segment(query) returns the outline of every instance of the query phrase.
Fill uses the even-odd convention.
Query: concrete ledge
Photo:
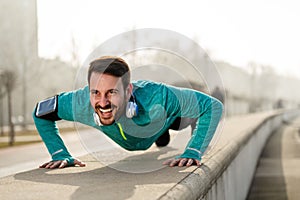
[[[226,199],[231,200],[240,199],[244,199],[247,194],[252,178],[258,158],[266,140],[274,129],[281,125],[283,120],[288,120],[299,114],[299,111],[292,112],[277,111],[273,112],[252,114],[226,119],[224,127],[220,135],[215,135],[216,143],[213,147],[203,159],[204,165],[200,167],[193,166],[188,168],[166,167],[161,166],[162,161],[166,159],[182,152],[182,149],[175,149],[176,145],[167,147],[162,149],[153,148],[140,155],[136,155],[122,159],[110,165],[104,165],[91,156],[87,155],[79,158],[87,163],[87,167],[73,167],[62,169],[49,170],[45,169],[35,169],[2,178],[0,178],[0,189],[1,199],[46,199],[50,198],[71,199],[179,199]],[[151,165],[159,170],[142,173],[131,173],[115,170],[114,167],[138,167],[140,170]],[[172,141],[176,141],[184,147],[190,136],[188,129],[182,133],[186,138],[176,138]],[[102,151],[101,157],[107,159],[122,155],[116,151],[109,155]],[[45,153],[45,160],[49,156]],[[42,143],[39,149],[44,148]],[[73,137],[77,137],[76,132]],[[76,141],[71,140],[73,144]]]
[[[222,135],[218,143],[214,148],[207,156],[204,160],[204,165],[196,169],[188,176],[182,180],[174,187],[159,199],[203,199],[207,200],[214,199],[220,200],[218,199],[238,200],[246,198],[260,154],[270,134],[284,122],[293,118],[300,114],[300,110],[296,111],[276,111],[268,113],[262,113],[235,117],[228,120],[225,125]]]

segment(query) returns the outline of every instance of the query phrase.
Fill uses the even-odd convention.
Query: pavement
[[[41,164],[45,162],[49,161],[50,157],[44,143],[41,142],[41,138],[37,135],[32,135],[28,136],[16,136],[15,139],[17,141],[31,141],[37,143],[32,144],[22,145],[13,147],[9,147],[0,149],[0,158],[3,162],[0,162],[0,177],[2,177],[29,170],[35,169]],[[73,155],[77,156],[81,156],[87,154],[87,152],[82,145],[80,141],[76,132],[68,132],[60,135],[67,144],[70,151],[72,151]],[[1,139],[5,142],[7,138],[5,139]]]
[[[182,180],[196,168],[195,166],[188,168],[172,168],[161,165],[164,160],[173,157],[183,150],[184,146],[189,138],[189,128],[181,132],[173,132],[170,146],[163,148],[151,147],[149,150],[141,152],[129,152],[123,151],[110,143],[108,140],[102,141],[101,145],[103,150],[100,152],[92,147],[88,149],[83,148],[85,145],[95,143],[95,139],[92,135],[92,141],[85,141],[85,134],[93,135],[93,130],[83,130],[79,134],[75,132],[62,135],[63,139],[68,147],[69,151],[76,157],[78,157],[88,165],[85,167],[71,167],[51,170],[47,169],[37,169],[38,166],[50,159],[46,149],[43,143],[39,143],[20,147],[8,148],[0,152],[0,158],[5,161],[0,164],[2,178],[0,180],[0,193],[3,199],[42,199],[49,198],[74,199],[157,199],[167,191],[177,184],[178,180]]]
[[[249,193],[248,200],[271,200],[278,199],[282,200],[286,199],[293,200],[300,200],[300,192],[299,188],[300,182],[300,118],[297,118],[289,123],[286,123],[277,130],[270,138],[266,144],[259,161],[255,176]]]
[[[200,168],[195,166],[187,167],[169,167],[162,165],[163,161],[181,153],[190,137],[190,130],[188,128],[182,131],[171,133],[172,141],[168,147],[158,149],[154,144],[148,151],[129,152],[119,148],[97,132],[95,132],[91,129],[62,135],[65,142],[73,156],[78,157],[88,165],[85,167],[72,167],[51,170],[47,169],[38,169],[37,166],[49,160],[50,158],[43,143],[39,143],[22,147],[15,147],[7,149],[5,153],[0,152],[1,163],[0,168],[1,173],[0,184],[0,191],[1,199],[9,200],[20,199],[46,199],[50,198],[71,199],[170,199],[179,198],[175,196],[169,196],[168,192],[176,188],[191,175],[197,176],[196,170]],[[224,127],[220,126],[220,130],[215,136],[211,145],[212,150],[207,152],[203,159],[203,165],[200,169],[207,170],[210,167],[205,164],[209,159],[222,150],[229,140],[238,136],[238,134],[255,128],[269,113],[263,114],[240,116],[234,117],[226,120]],[[192,193],[194,191],[186,191]]]

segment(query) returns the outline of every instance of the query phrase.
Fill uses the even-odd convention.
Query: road
[[[34,169],[38,168],[39,165],[50,160],[50,157],[44,143],[40,142],[38,143],[30,144],[21,146],[11,147],[0,150],[0,177],[11,175],[17,173]],[[73,156],[78,157],[87,154],[87,152],[81,143],[78,133],[75,130],[74,132],[70,132],[62,134],[62,137],[69,150]]]
[[[109,139],[103,134],[96,129],[88,128],[78,130],[77,131],[61,134],[62,139],[73,157],[81,157],[88,154],[92,155],[96,160],[101,162],[101,164],[107,166],[109,165],[117,170],[135,173],[153,171],[162,168],[162,160],[155,160],[149,153],[149,157],[142,157],[148,161],[146,167],[141,166],[140,164],[135,167],[136,158],[143,154],[148,155],[149,152],[157,152],[160,150],[154,145],[147,151],[127,151],[123,149]],[[27,145],[7,148],[0,151],[0,177],[4,177],[10,175],[35,169],[40,165],[50,160],[50,156],[43,142]],[[171,141],[165,151],[159,158],[162,159],[176,155],[184,150],[186,144],[191,136],[188,128],[180,132],[175,131],[171,131]],[[113,163],[122,163],[125,158],[128,160],[132,159],[129,166],[117,164],[117,165]]]
[[[180,132],[175,132],[171,133],[171,142],[167,147],[161,148],[157,148],[155,144],[146,151],[126,151],[113,143],[109,140],[103,139],[103,135],[97,129],[90,129],[81,131],[62,135],[67,147],[73,156],[78,157],[87,164],[86,167],[74,167],[50,170],[44,169],[36,169],[40,164],[49,160],[50,158],[43,143],[28,145],[20,147],[13,147],[1,152],[0,157],[2,161],[0,167],[1,176],[0,181],[0,189],[1,199],[31,199],[29,200],[50,198],[73,199],[158,199],[168,191],[184,179],[196,169],[196,165],[188,168],[166,167],[162,162],[181,153],[190,137],[190,129],[186,129]],[[81,143],[89,147],[86,151]],[[89,155],[80,155],[89,153]]]
[[[278,199],[282,200],[287,199],[292,200],[296,200],[300,199],[300,192],[299,188],[300,182],[300,118],[298,118],[290,123],[286,123],[275,132],[274,133],[267,142],[260,159],[248,198],[248,200],[259,200]]]

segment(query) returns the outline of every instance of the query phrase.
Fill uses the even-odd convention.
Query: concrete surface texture
[[[69,199],[153,199],[157,199],[176,184],[178,180],[182,179],[192,171],[193,167],[188,169],[188,171],[178,168],[164,168],[158,171],[142,174],[137,174],[122,172],[103,166],[92,158],[88,156],[82,159],[87,163],[87,167],[80,168],[78,167],[67,168],[58,170],[51,170],[39,169],[21,173],[1,179],[0,183],[1,183],[0,189],[3,199],[46,199],[50,198]]]
[[[80,156],[80,159],[86,163],[87,167],[70,167],[63,169],[34,169],[27,171],[4,177],[0,179],[0,189],[1,199],[40,199],[49,198],[72,199],[157,199],[197,168],[195,166],[188,168],[172,168],[161,165],[163,161],[174,156],[174,154],[179,154],[189,138],[190,129],[185,129],[180,136],[175,138],[176,132],[172,134],[173,143],[168,147],[159,149],[154,146],[143,153],[139,153],[127,154],[126,159],[120,159],[123,155],[115,149],[108,155],[106,150],[85,156]],[[20,152],[12,152],[17,156],[22,157],[17,161],[22,161],[17,166],[22,166],[22,162],[34,162],[35,168],[40,164],[31,156],[37,156],[41,162],[46,162],[49,157],[46,153],[42,143],[25,147],[31,149],[25,158],[20,156]],[[72,144],[78,146],[78,142],[69,134],[64,137],[68,147],[71,152],[78,151],[74,154],[80,155],[83,151],[75,148]],[[36,152],[38,147],[43,147],[42,151]],[[13,161],[7,163],[14,167]],[[99,161],[95,155],[103,158]],[[18,150],[25,151],[24,147]],[[2,169],[10,168],[7,165]],[[104,163],[109,160],[111,164]],[[46,157],[41,158],[40,154]],[[116,160],[116,162],[111,162],[111,160]],[[175,149],[176,145],[180,145]],[[110,149],[108,147],[103,149]]]
[[[80,159],[87,163],[87,167],[71,167],[63,169],[56,169],[52,170],[44,169],[35,169],[10,175],[0,179],[0,189],[1,199],[46,199],[50,198],[71,199],[180,199],[193,197],[193,192],[181,186],[196,183],[188,181],[202,181],[194,177],[207,176],[207,181],[196,184],[205,187],[209,187],[210,185],[208,174],[213,171],[213,167],[214,159],[217,159],[228,142],[244,132],[255,128],[267,117],[273,113],[248,115],[231,118],[226,120],[224,127],[220,127],[218,135],[217,133],[212,142],[211,148],[203,159],[203,165],[199,168],[195,166],[182,168],[176,167],[172,168],[161,165],[162,161],[181,153],[189,137],[189,129],[186,129],[182,132],[172,134],[173,139],[171,145],[165,148],[159,149],[154,146],[142,153],[136,154],[126,154],[125,158],[119,159],[117,158],[123,155],[118,151],[114,151],[108,156],[105,152],[93,152],[90,155],[80,156]],[[116,161],[106,164],[95,159],[95,154],[101,161],[110,159]],[[179,190],[185,194],[178,196],[173,191],[174,189]],[[11,156],[23,155],[19,153]],[[31,156],[28,160],[35,160]]]
[[[271,136],[266,145],[261,155],[248,198],[248,200],[254,200],[261,199],[265,200],[272,199],[285,199],[296,200],[300,199],[300,189],[299,191],[300,180],[300,118],[297,118],[291,122],[286,123]]]

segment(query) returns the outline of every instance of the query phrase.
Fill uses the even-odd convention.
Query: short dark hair
[[[130,81],[130,72],[128,64],[121,58],[120,57],[112,56],[103,56],[91,62],[89,67],[88,74],[88,84],[90,84],[90,80],[92,72],[107,74],[118,77],[121,77],[124,88],[125,89],[129,85]]]

